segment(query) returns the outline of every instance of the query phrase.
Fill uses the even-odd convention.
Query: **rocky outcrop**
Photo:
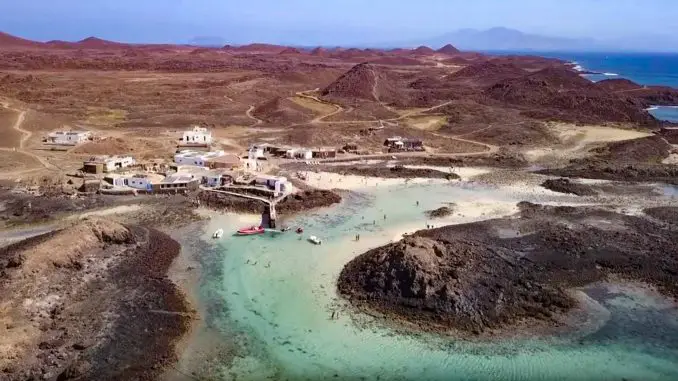
[[[674,149],[664,138],[658,135],[648,137],[610,143],[602,147],[597,148],[591,151],[593,155],[586,158],[572,160],[569,165],[563,168],[557,168],[541,170],[539,173],[556,176],[640,182],[663,182],[673,184],[678,183],[678,169],[675,165],[663,164],[662,160],[670,156]]]
[[[421,231],[396,242],[369,251],[355,258],[344,267],[338,279],[338,292],[359,309],[377,312],[388,319],[403,320],[419,328],[477,334],[489,329],[514,331],[517,324],[529,331],[536,326],[564,324],[571,329],[577,329],[576,323],[567,323],[567,312],[578,306],[566,290],[571,287],[579,287],[604,280],[613,275],[650,284],[669,296],[678,296],[678,230],[644,217],[624,215],[589,207],[549,207],[524,202],[519,204],[520,218],[511,217]],[[651,211],[665,221],[678,221],[675,210]]]
[[[678,106],[678,89],[665,86],[643,86],[627,79],[608,79],[596,83],[597,86],[608,91],[613,92],[621,97],[625,97],[641,103],[646,107],[655,106]]]
[[[441,207],[439,208],[434,210],[430,210],[426,212],[426,215],[430,218],[442,218],[446,217],[450,215],[455,211],[452,207]]]
[[[541,186],[552,191],[561,193],[572,194],[579,196],[593,196],[597,194],[591,187],[583,184],[579,184],[574,182],[569,179],[559,178],[561,179],[550,179],[543,182]]]
[[[281,215],[288,215],[318,208],[331,206],[342,201],[342,197],[338,194],[332,191],[315,189],[313,190],[308,190],[296,193],[289,196],[277,204],[276,209]]]
[[[520,318],[535,317],[546,317],[574,306],[574,302],[563,291],[538,282],[526,274],[526,267],[512,255],[489,247],[479,247],[472,242],[438,240],[430,237],[416,236],[365,253],[346,265],[340,274],[338,286],[340,293],[355,303],[366,303],[378,310],[391,311],[409,320],[443,326],[467,332],[479,333],[488,328],[496,328]]]
[[[3,380],[47,379],[52,380],[81,380],[158,379],[168,365],[176,360],[175,343],[188,329],[191,311],[183,296],[165,275],[180,250],[179,244],[156,230],[124,225],[98,219],[90,219],[65,229],[29,239],[0,249],[0,292],[4,297],[0,319],[4,322],[0,330],[3,340],[0,350],[0,374]]]

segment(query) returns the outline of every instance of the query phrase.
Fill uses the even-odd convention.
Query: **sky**
[[[524,32],[560,37],[616,39],[678,35],[678,1],[674,0],[238,0],[3,0],[0,9],[0,30],[34,40],[78,40],[92,35],[106,39],[129,42],[187,42],[197,36],[215,36],[233,44],[263,42],[302,45],[365,44],[430,37],[465,28],[484,29],[501,26],[520,30]]]

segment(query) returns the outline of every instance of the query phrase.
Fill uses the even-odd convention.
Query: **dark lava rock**
[[[521,218],[506,218],[420,231],[399,241],[368,251],[345,265],[338,279],[338,291],[357,307],[377,311],[388,317],[407,320],[425,328],[451,328],[472,333],[489,328],[502,328],[517,322],[541,321],[548,322],[554,315],[567,311],[577,305],[566,293],[567,288],[578,287],[604,280],[611,274],[657,286],[660,291],[671,296],[678,296],[678,231],[665,224],[641,217],[623,215],[599,209],[584,207],[549,207],[523,202],[519,204]]]
[[[533,317],[545,318],[574,306],[574,302],[561,290],[536,281],[526,272],[526,265],[509,253],[504,254],[489,247],[480,247],[473,243],[460,241],[450,242],[441,241],[427,237],[415,236],[365,253],[346,265],[339,277],[339,291],[353,302],[365,302],[379,309],[386,310],[416,321],[421,319],[469,332],[481,332],[487,328],[495,328],[520,318]]]
[[[290,214],[322,207],[326,207],[341,202],[341,196],[334,192],[327,190],[322,190],[316,189],[314,190],[309,190],[297,193],[289,196],[277,204],[276,209],[280,214]]]
[[[559,179],[550,179],[543,182],[541,186],[547,189],[557,192],[570,194],[574,194],[578,196],[592,196],[597,194],[591,187],[583,184],[578,184],[568,179],[561,178]]]
[[[663,164],[662,160],[668,157],[675,149],[661,136],[655,135],[642,138],[610,143],[605,146],[592,150],[593,156],[581,159],[572,160],[569,165],[563,168],[541,170],[536,173],[565,177],[588,178],[636,182],[662,182],[672,184],[678,184],[678,167],[674,165]]]
[[[656,207],[654,208],[649,208],[644,210],[644,213],[652,217],[662,221],[676,225],[678,225],[678,207]]]
[[[401,165],[397,165],[393,167],[379,166],[337,166],[329,167],[323,170],[330,172],[339,173],[345,175],[352,175],[372,177],[391,178],[435,178],[451,180],[456,180],[460,178],[456,173],[448,173],[433,169],[417,168],[407,168]]]
[[[442,218],[451,215],[454,211],[454,209],[449,207],[442,207],[437,209],[428,211],[425,214],[431,218]]]

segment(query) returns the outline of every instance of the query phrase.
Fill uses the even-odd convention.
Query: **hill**
[[[512,63],[509,63],[491,60],[469,65],[454,73],[445,78],[452,81],[464,80],[473,82],[474,84],[487,85],[493,84],[501,80],[523,77],[529,73]]]
[[[303,52],[297,48],[289,47],[277,54],[282,55],[296,55],[303,54]]]
[[[79,41],[75,43],[78,47],[94,49],[126,47],[130,45],[128,44],[111,41],[105,40],[95,37],[89,37]]]
[[[444,46],[436,51],[438,53],[450,55],[453,55],[461,53],[459,50],[452,45],[450,44],[448,44]]]
[[[665,86],[643,86],[631,81],[627,79],[608,79],[595,83],[598,87],[617,94],[618,96],[627,98],[634,102],[638,102],[645,107],[658,106],[674,106],[678,105],[678,89]]]
[[[44,45],[43,43],[26,39],[15,36],[0,31],[0,48],[28,47],[39,47]]]
[[[255,117],[271,124],[284,124],[299,123],[307,121],[313,118],[314,114],[310,110],[299,105],[287,99],[279,97],[275,97],[256,107],[252,113]]]
[[[338,78],[338,79],[322,90],[321,95],[328,98],[353,101],[357,99],[372,101],[378,101],[389,102],[398,97],[398,93],[397,84],[394,78],[381,68],[368,63],[362,63],[355,66]]]
[[[236,48],[238,52],[255,53],[269,53],[276,54],[280,53],[288,47],[278,45],[258,43],[252,43],[254,44],[244,45]]]
[[[631,102],[601,88],[574,72],[562,67],[550,67],[522,77],[504,80],[488,88],[484,93],[487,97],[501,102],[526,108],[524,114],[538,119],[557,120],[585,123],[624,122],[645,125],[656,125],[657,121],[637,102]]]
[[[434,50],[427,46],[420,46],[412,51],[416,54],[419,55],[431,55],[435,53],[435,50]]]
[[[601,88],[612,92],[634,90],[644,87],[630,80],[621,78],[616,78],[614,79],[607,79],[597,82],[596,85]]]

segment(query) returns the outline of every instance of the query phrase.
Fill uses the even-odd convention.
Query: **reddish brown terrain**
[[[496,56],[460,51],[450,44],[436,50],[424,46],[414,49],[298,48],[260,43],[213,48],[179,45],[128,44],[91,37],[77,42],[36,42],[0,33],[0,223],[8,226],[80,221],[64,217],[97,208],[137,205],[131,224],[102,223],[98,230],[82,224],[0,250],[0,289],[18,297],[11,300],[12,316],[0,315],[0,337],[12,337],[14,347],[0,346],[0,379],[160,379],[168,363],[174,362],[176,339],[187,331],[194,313],[165,275],[180,247],[172,239],[149,227],[195,219],[191,211],[198,206],[241,212],[259,213],[267,198],[239,198],[242,194],[219,193],[200,188],[170,197],[134,195],[119,204],[98,188],[90,188],[89,176],[82,173],[83,161],[94,155],[130,154],[147,167],[158,161],[172,162],[181,133],[195,126],[207,127],[213,135],[212,148],[243,156],[251,144],[267,143],[278,148],[312,148],[316,158],[297,160],[266,154],[266,173],[287,176],[301,192],[280,200],[278,213],[284,214],[343,202],[332,190],[313,189],[298,171],[322,171],[392,179],[429,177],[433,180],[469,180],[452,172],[453,167],[484,167],[478,181],[548,175],[642,182],[676,183],[677,133],[651,116],[646,109],[651,105],[678,104],[678,89],[640,85],[622,79],[590,83],[563,61],[531,56]],[[658,222],[590,209],[556,209],[523,204],[521,218],[493,222],[514,229],[538,229],[526,242],[536,249],[543,248],[548,256],[508,269],[500,252],[522,256],[519,241],[485,234],[491,226],[484,223],[421,233],[359,257],[341,274],[340,292],[361,304],[381,297],[377,310],[416,322],[428,320],[430,313],[447,316],[432,323],[475,333],[522,319],[542,319],[568,311],[574,304],[560,286],[596,281],[615,269],[606,255],[618,249],[628,254],[616,272],[675,292],[675,281],[645,257],[674,248],[675,234],[663,231],[661,245],[649,247]],[[552,218],[578,224],[586,214],[599,214],[610,221],[628,225],[633,249],[616,248],[613,232],[581,229],[563,233]],[[60,302],[21,316],[21,303],[32,286],[44,297],[55,291],[47,278],[60,280],[54,287],[70,291],[75,310],[59,308]],[[45,144],[46,135],[59,130],[89,131],[92,140],[77,146],[56,147]],[[595,194],[567,179],[543,182],[548,189],[586,196]],[[592,242],[608,251],[603,255],[580,256],[581,242]],[[503,299],[496,286],[510,291],[508,310],[496,312]],[[563,263],[563,250],[570,255],[559,271],[545,272],[538,266]],[[474,313],[450,314],[458,303],[470,303]],[[402,165],[374,165],[363,159],[401,161]],[[54,263],[49,242],[65,248]],[[92,327],[74,317],[94,312]],[[324,159],[322,148],[336,148],[337,158]],[[88,239],[85,246],[70,245],[75,234]],[[449,167],[450,172],[404,165],[421,165]],[[480,285],[479,292],[468,298],[458,296]],[[108,267],[96,265],[104,259],[118,262]],[[406,277],[393,284],[393,273]],[[270,198],[271,190],[255,189]],[[652,271],[644,274],[641,261]]]

